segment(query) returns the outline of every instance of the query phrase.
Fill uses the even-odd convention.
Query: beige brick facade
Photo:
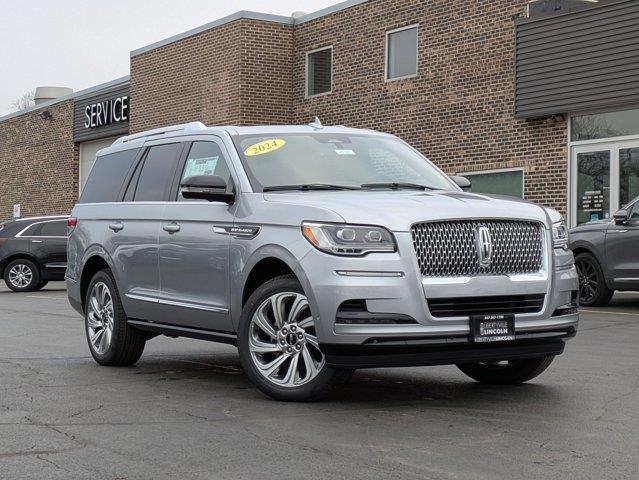
[[[567,122],[562,119],[519,120],[514,117],[515,29],[512,16],[523,12],[527,0],[372,0],[297,24],[277,16],[271,19],[239,18],[133,54],[131,61],[130,132],[198,120],[208,124],[254,124],[307,123],[317,115],[325,123],[370,128],[398,134],[451,174],[522,166],[525,173],[525,198],[566,211],[567,196]],[[0,187],[0,219],[9,217],[12,203],[21,203],[25,214],[67,213],[76,199],[78,148],[72,139],[73,103],[70,99],[47,108],[55,115],[52,121],[41,120],[37,111],[0,121],[0,164],[4,178],[12,179]],[[414,78],[385,82],[384,73],[386,31],[413,24],[419,24],[418,75]],[[305,52],[329,45],[333,47],[333,93],[311,98],[305,96]]]
[[[292,77],[293,27],[279,23],[241,19],[133,57],[131,61],[131,86],[132,106],[131,131],[135,132],[166,125],[196,121],[211,125],[235,124],[242,125],[257,124],[290,123],[292,116]]]
[[[524,12],[525,0],[470,1],[466,0],[374,0],[295,27],[294,89],[295,123],[305,123],[318,114],[324,123],[376,129],[399,135],[449,173],[455,173],[516,167],[523,167],[525,174],[525,197],[533,201],[552,206],[565,213],[567,193],[567,123],[550,119],[531,121],[514,119],[514,31],[513,15]],[[414,78],[384,82],[385,31],[419,23],[418,75]],[[333,94],[305,99],[305,52],[329,45],[333,45]]]
[[[21,204],[22,216],[69,213],[77,199],[78,150],[73,141],[73,100],[69,100],[5,120],[0,125],[0,220],[11,218],[14,204]],[[53,117],[48,120],[42,119],[41,112],[47,109]]]

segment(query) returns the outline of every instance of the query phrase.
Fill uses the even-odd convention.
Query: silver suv
[[[372,131],[320,126],[206,127],[199,122],[128,135],[101,151],[70,221],[67,280],[70,304],[84,315],[88,346],[98,364],[115,366],[132,365],[140,358],[147,340],[159,334],[204,339],[237,345],[244,371],[262,392],[282,400],[315,400],[346,381],[356,368],[453,364],[477,381],[500,384],[520,383],[539,375],[564,348],[565,339],[575,335],[577,324],[577,276],[559,213],[518,199],[492,197],[464,192],[468,180],[448,177],[413,148],[394,136]]]

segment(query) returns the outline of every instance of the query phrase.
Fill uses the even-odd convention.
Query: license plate
[[[511,341],[515,339],[514,319],[514,315],[494,314],[489,315],[474,315],[470,317],[471,336],[474,342],[492,342]]]

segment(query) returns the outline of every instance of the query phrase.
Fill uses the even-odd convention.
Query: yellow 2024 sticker
[[[286,141],[282,139],[270,139],[252,145],[245,149],[244,154],[247,156],[254,156],[269,153],[278,149],[282,147],[286,144]]]

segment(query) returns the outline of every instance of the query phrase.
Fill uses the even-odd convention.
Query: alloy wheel
[[[99,282],[94,285],[89,298],[87,313],[87,325],[90,343],[95,352],[101,355],[107,351],[111,343],[113,333],[114,317],[113,299],[110,291],[107,285],[103,282]]]
[[[311,381],[320,373],[325,365],[325,358],[319,348],[314,322],[306,296],[295,292],[285,292],[272,295],[263,302],[253,314],[249,328],[249,351],[253,362],[261,376],[271,383],[285,387],[298,387]]]
[[[579,289],[580,301],[583,303],[588,303],[592,301],[597,294],[599,288],[599,284],[595,267],[592,263],[581,259],[580,261],[576,262],[576,266],[579,282]]]
[[[33,278],[33,272],[30,267],[24,264],[16,264],[10,269],[9,274],[9,281],[14,287],[19,288],[25,288],[32,282]]]

